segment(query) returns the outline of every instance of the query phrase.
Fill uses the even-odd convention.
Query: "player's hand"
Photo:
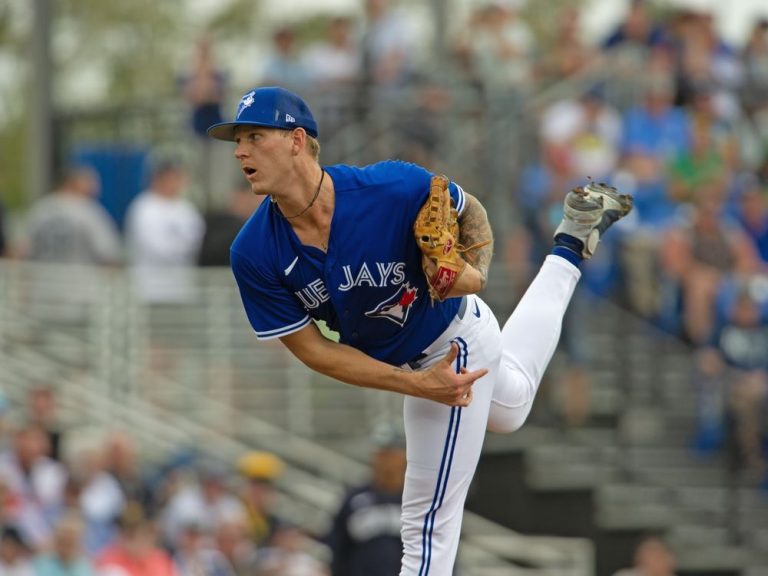
[[[449,352],[438,362],[429,368],[418,373],[417,388],[414,395],[452,406],[466,407],[472,402],[472,386],[476,380],[486,375],[489,370],[485,369],[469,372],[463,367],[460,372],[456,374],[455,363],[459,350],[456,344],[452,343]]]

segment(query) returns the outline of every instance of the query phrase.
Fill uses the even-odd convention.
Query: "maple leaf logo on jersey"
[[[417,294],[418,288],[412,288],[408,282],[400,285],[399,289],[390,297],[376,306],[373,310],[365,312],[365,316],[376,318],[385,318],[394,322],[402,327],[405,323],[408,317],[409,311],[413,303],[417,298]]]

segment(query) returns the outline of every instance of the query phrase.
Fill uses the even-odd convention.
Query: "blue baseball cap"
[[[234,121],[214,124],[208,128],[207,133],[211,137],[222,140],[230,141],[234,140],[234,132],[236,127],[243,125],[259,126],[289,130],[299,127],[304,128],[309,135],[316,138],[318,134],[317,124],[308,106],[297,94],[280,87],[261,87],[249,91],[240,99]]]

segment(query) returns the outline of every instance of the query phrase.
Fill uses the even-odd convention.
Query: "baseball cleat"
[[[555,243],[576,251],[580,248],[582,257],[588,259],[593,255],[597,245],[605,231],[614,223],[628,214],[632,210],[633,201],[631,196],[618,193],[615,188],[601,183],[590,183],[585,186],[575,188],[566,195],[564,203],[564,216],[554,235]],[[578,243],[569,241],[574,238]],[[566,238],[559,237],[564,234]]]

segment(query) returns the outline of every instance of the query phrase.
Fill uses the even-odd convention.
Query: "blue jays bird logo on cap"
[[[287,130],[291,130],[298,127],[304,128],[307,133],[314,138],[318,138],[318,126],[309,108],[302,98],[296,94],[280,87],[259,87],[245,93],[238,104],[234,120],[230,122],[221,122],[209,127],[207,131],[208,135],[217,139],[231,141],[235,141],[235,128],[242,126],[257,126]]]
[[[255,99],[255,91],[251,91],[243,96],[238,107],[237,115],[238,119],[239,117],[245,109],[249,107],[254,103]]]
[[[412,288],[408,282],[400,286],[398,290],[390,297],[376,306],[373,310],[365,312],[365,316],[376,318],[385,318],[394,322],[402,327],[407,320],[410,309],[413,303],[417,298],[418,288]]]

